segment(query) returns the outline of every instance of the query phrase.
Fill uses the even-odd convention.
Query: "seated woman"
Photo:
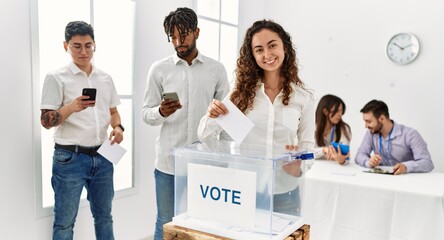
[[[334,142],[349,146],[351,139],[351,130],[349,125],[343,121],[342,117],[346,110],[346,106],[342,99],[334,95],[329,94],[322,97],[319,102],[316,111],[315,121],[316,121],[315,141],[316,145],[315,153],[315,159],[326,159],[335,161],[342,165],[348,163],[350,152],[344,154],[339,147],[335,148],[330,144]]]

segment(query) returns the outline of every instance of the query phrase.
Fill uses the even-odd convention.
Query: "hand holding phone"
[[[349,147],[350,146],[339,143],[335,142],[331,142],[331,144],[335,149],[337,152],[339,147],[341,150],[342,155],[347,155],[349,151]]]
[[[94,100],[94,101],[96,100],[96,96],[97,90],[94,88],[84,88],[82,91],[82,95],[85,96],[89,96],[89,98],[87,99],[81,99],[84,100]]]
[[[179,98],[176,92],[165,92],[167,93],[162,93],[162,94],[164,101],[161,101],[159,109],[160,114],[164,117],[167,117],[175,112],[179,109],[183,107],[182,106],[180,103]]]
[[[163,98],[163,99],[173,101],[179,101],[179,98],[176,92],[166,92],[162,94]]]

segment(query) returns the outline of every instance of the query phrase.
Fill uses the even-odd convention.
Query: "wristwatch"
[[[119,124],[114,127],[114,128],[117,127],[121,128],[123,133],[125,130],[125,129],[122,124],[119,123]]]

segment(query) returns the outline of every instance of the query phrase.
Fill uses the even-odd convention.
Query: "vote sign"
[[[256,172],[236,169],[219,167],[207,165],[188,163],[188,180],[187,184],[188,194],[188,213],[190,217],[194,217],[199,219],[215,221],[223,224],[250,229],[254,228],[256,197]]]

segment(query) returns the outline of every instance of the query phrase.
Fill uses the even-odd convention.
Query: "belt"
[[[77,145],[62,145],[55,143],[55,148],[59,148],[63,149],[76,153],[86,154],[89,155],[94,156],[98,154],[97,151],[100,147],[100,144],[99,146],[91,147],[84,147]]]

